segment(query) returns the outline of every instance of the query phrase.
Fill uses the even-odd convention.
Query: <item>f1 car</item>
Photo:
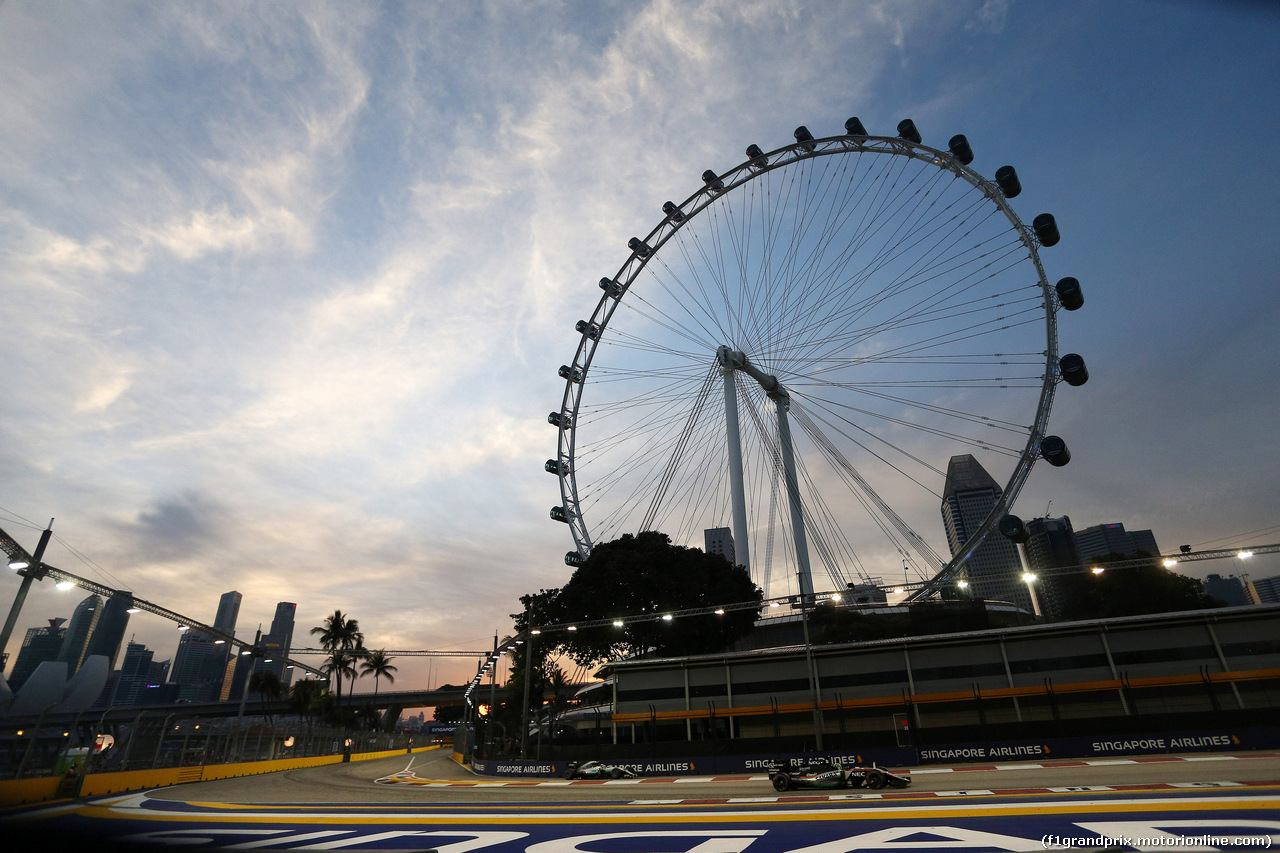
[[[874,764],[869,767],[857,766],[841,766],[825,760],[809,761],[776,761],[769,768],[769,778],[775,789],[780,792],[795,789],[819,789],[860,787],[879,789],[886,787],[907,787],[911,781],[909,777],[893,773]]]
[[[635,778],[638,774],[623,765],[604,764],[595,760],[582,763],[575,761],[569,762],[563,777],[569,780],[578,779],[618,779],[626,777]]]

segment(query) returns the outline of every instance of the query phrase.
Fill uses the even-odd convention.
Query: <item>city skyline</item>
[[[910,116],[932,146],[966,133],[984,176],[1012,162],[1025,190],[1012,204],[1024,220],[1051,210],[1064,238],[1044,255],[1051,277],[1078,276],[1087,304],[1062,325],[1060,347],[1088,360],[1090,383],[1058,393],[1049,425],[1072,449],[1070,466],[1037,465],[1013,510],[1023,518],[1068,514],[1080,528],[1117,521],[1151,531],[1162,547],[1206,549],[1277,541],[1277,448],[1263,439],[1277,419],[1273,277],[1280,251],[1270,237],[1280,176],[1258,148],[1280,130],[1280,110],[1265,85],[1280,76],[1280,14],[1261,4],[1025,4],[976,2],[877,4],[703,3],[567,4],[531,15],[516,5],[409,4],[212,7],[165,4],[57,5],[11,2],[0,8],[0,284],[9,310],[1,318],[0,525],[30,551],[49,517],[57,518],[46,562],[207,621],[228,588],[244,595],[238,626],[270,625],[276,602],[297,602],[295,638],[337,609],[359,621],[370,648],[488,648],[524,594],[567,582],[568,531],[546,517],[559,494],[543,467],[556,438],[545,419],[564,389],[555,369],[573,354],[574,328],[625,256],[627,239],[656,225],[662,201],[692,193],[704,169],[738,165],[747,145],[782,146],[801,123],[820,135],[839,133],[850,115],[885,135]],[[35,584],[13,636],[69,614],[77,599]],[[163,658],[177,645],[175,627],[139,613],[128,628]],[[1276,557],[1197,564],[1193,574],[1280,575]],[[474,660],[435,662],[435,681],[468,681]],[[427,660],[400,660],[397,683],[426,682]],[[927,538],[946,551],[935,498]],[[12,602],[18,579],[3,574],[0,602]]]

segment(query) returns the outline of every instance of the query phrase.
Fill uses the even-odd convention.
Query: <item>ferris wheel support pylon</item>
[[[717,353],[723,375],[726,421],[726,432],[731,495],[734,544],[734,562],[750,571],[750,559],[746,512],[741,441],[739,428],[735,370],[728,357],[729,348],[723,345]]]
[[[745,355],[723,345],[717,349],[717,361],[725,372],[726,390],[725,395],[735,536],[746,542],[745,501],[734,372],[740,370],[757,381],[770,399],[775,403],[778,424],[779,446],[789,506],[797,565],[797,586],[805,601],[813,597],[812,577],[805,531],[804,515],[796,470],[793,446],[787,412],[790,402],[790,395],[775,376],[765,373],[752,365]]]

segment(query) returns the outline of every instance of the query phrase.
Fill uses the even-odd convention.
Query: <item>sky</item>
[[[211,623],[221,592],[241,591],[240,635],[268,625],[278,600],[298,603],[297,636],[337,609],[358,620],[372,649],[483,649],[510,630],[519,595],[567,582],[568,530],[547,517],[560,493],[542,463],[555,453],[556,430],[545,422],[565,388],[556,371],[578,344],[573,326],[599,299],[596,282],[626,259],[626,240],[657,225],[661,203],[696,191],[703,169],[737,166],[746,145],[784,146],[797,124],[830,136],[857,114],[874,135],[912,117],[930,145],[965,132],[983,175],[1014,162],[1025,191],[1013,204],[1024,220],[1050,209],[1063,232],[1049,271],[1081,280],[1087,306],[1059,320],[1062,349],[1086,356],[1091,382],[1058,396],[1050,422],[1074,456],[1069,467],[1036,466],[1014,510],[1024,517],[1068,514],[1077,528],[1112,521],[1153,532],[1163,551],[1280,542],[1277,360],[1280,171],[1267,146],[1280,137],[1280,8],[1263,2],[781,2],[51,3],[5,1],[0,18],[0,526],[30,550],[55,517],[46,562]],[[400,658],[397,687],[467,681],[475,660]],[[10,652],[27,628],[70,613],[81,596],[41,584],[28,597]],[[175,626],[139,613],[129,631],[164,659],[177,647]],[[1194,573],[1280,575],[1280,558],[1201,562]],[[12,601],[19,579],[0,575],[0,604]]]

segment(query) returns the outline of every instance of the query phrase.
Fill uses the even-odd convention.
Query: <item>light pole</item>
[[[240,742],[234,746],[235,751],[234,758],[239,761],[243,748],[243,739],[238,738],[243,721],[247,698],[249,691],[249,684],[258,654],[258,647],[261,637],[261,626],[258,626],[253,647],[250,651],[241,651],[241,657],[248,657],[247,663],[249,667],[242,684],[240,703],[236,720],[235,733]],[[240,662],[236,662],[238,667]]]
[[[528,615],[526,615],[525,683],[521,719],[521,760],[527,760],[527,744],[529,729],[529,716],[531,696],[531,686],[533,675],[534,638],[539,632],[531,627]]]
[[[18,572],[24,578],[2,629],[0,629],[0,654],[6,648],[30,587],[33,580],[43,579],[45,573],[41,560],[51,535],[51,527],[54,519],[51,518],[48,526],[42,533],[37,546],[29,561],[19,555],[9,561],[9,568]]]
[[[812,652],[808,620],[808,611],[810,596],[802,594],[800,598],[804,643],[807,669],[810,685],[816,750],[820,752],[824,750],[823,731],[825,725],[820,706],[820,685]]]
[[[21,778],[35,745],[39,735],[39,730],[48,711],[55,707],[60,702],[55,702],[50,704],[42,710],[37,721],[36,725],[32,730],[32,736],[28,747],[25,751],[15,774],[15,778]]]

